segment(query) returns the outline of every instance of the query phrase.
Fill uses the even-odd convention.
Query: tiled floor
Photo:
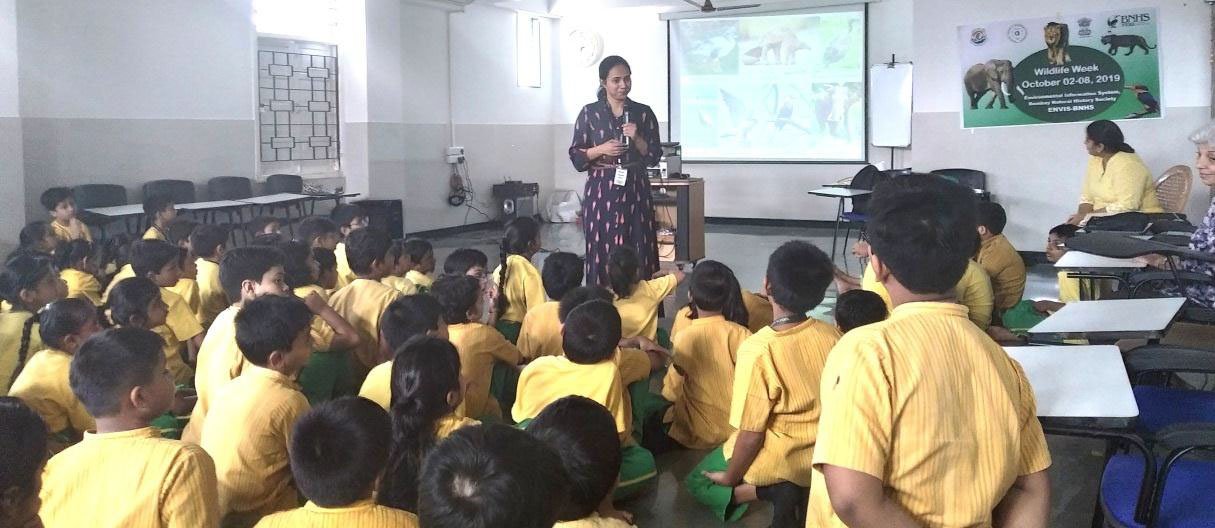
[[[1080,527],[1089,526],[1101,473],[1103,444],[1096,440],[1050,436],[1048,441],[1053,459],[1050,475],[1052,483],[1052,527]],[[709,258],[723,262],[734,270],[743,287],[757,291],[761,288],[767,257],[780,244],[791,239],[807,240],[830,252],[831,230],[807,228],[709,225],[706,237],[706,251]],[[633,512],[639,527],[708,527],[724,525],[691,498],[681,485],[684,477],[706,453],[697,451],[672,452],[658,457],[659,476],[655,488],[640,497],[617,504],[620,508]],[[473,247],[482,250],[493,259],[497,258],[501,230],[490,229],[433,239],[439,264],[456,247]],[[584,244],[580,228],[572,224],[552,224],[543,226],[542,248],[583,254]],[[1027,298],[1052,298],[1056,288],[1054,272],[1046,265],[1031,269],[1026,292]],[[762,503],[756,505],[734,526],[761,527],[770,524],[770,509]],[[857,276],[861,265],[854,259],[845,260],[837,255],[836,263]],[[674,298],[686,299],[686,288],[681,288]],[[825,305],[833,305],[835,292],[829,292]],[[535,260],[539,266],[543,258],[542,252]]]

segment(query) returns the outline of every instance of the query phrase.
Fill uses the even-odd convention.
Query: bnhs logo
[[[1151,13],[1143,13],[1124,15],[1112,15],[1107,20],[1108,27],[1112,30],[1121,27],[1131,27],[1151,23],[1153,19]]]
[[[971,31],[970,40],[973,45],[980,46],[986,42],[988,38],[985,28],[976,28]]]

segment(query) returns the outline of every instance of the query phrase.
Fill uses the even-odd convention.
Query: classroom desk
[[[1060,339],[1099,339],[1103,340],[1132,339],[1157,340],[1161,338],[1177,316],[1187,299],[1181,298],[1156,298],[1152,299],[1133,299],[1082,301],[1068,303],[1058,311],[1028,330],[1030,336],[1042,336]]]
[[[1035,346],[1005,347],[1005,351],[1021,365],[1034,392],[1037,402],[1037,413],[1044,426],[1084,427],[1102,429],[1120,429],[1130,427],[1139,412],[1119,348],[1111,345],[1093,346]]]
[[[96,222],[98,228],[101,230],[102,238],[106,238],[106,224],[121,219],[123,220],[126,232],[131,233],[135,233],[139,226],[139,218],[143,213],[143,208],[141,204],[129,204],[125,205],[111,206],[85,209],[85,212],[102,218],[102,222]],[[130,220],[134,219],[135,223],[133,228]]]
[[[1148,265],[1143,258],[1113,258],[1072,250],[1065,253],[1054,265],[1057,268],[1084,270],[1098,270],[1102,271],[1113,270],[1142,269]]]
[[[838,199],[838,206],[834,224],[831,256],[834,261],[837,248],[838,230],[844,213],[845,201],[859,196],[863,196],[871,194],[872,190],[837,187],[828,186],[809,191],[807,194]],[[847,251],[846,247],[843,251]]]

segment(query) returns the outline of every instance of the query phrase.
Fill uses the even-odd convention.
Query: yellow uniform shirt
[[[996,309],[1002,312],[1016,305],[1023,295],[1026,282],[1026,271],[1024,261],[1013,246],[1002,233],[983,241],[977,260],[980,266],[990,277],[994,296],[994,305]]]
[[[45,349],[33,355],[14,381],[8,394],[19,398],[36,411],[46,424],[49,433],[57,433],[68,429],[82,433],[95,428],[95,420],[87,411],[72,391],[69,384],[69,373],[72,356],[59,350]]]
[[[638,283],[632,293],[627,298],[617,298],[614,302],[622,321],[622,338],[641,336],[652,340],[656,339],[658,307],[665,297],[673,293],[678,283],[677,278],[673,275],[667,275],[653,280],[643,280]]]
[[[1017,477],[1047,469],[1051,461],[1037,415],[1034,394],[1018,364],[984,333],[967,321],[965,308],[951,303],[908,303],[895,308],[888,320],[853,330],[841,339],[828,358],[822,377],[822,413],[815,456],[807,527],[845,526],[833,513],[820,465],[827,464],[868,474],[883,481],[886,496],[892,498],[923,527],[991,526],[992,512]]]
[[[386,410],[389,409],[391,401],[391,373],[393,361],[390,361],[380,364],[370,370],[363,382],[358,395],[376,403]]]
[[[329,351],[332,347],[332,342],[336,334],[335,330],[326,322],[320,316],[314,315],[310,331],[314,351]],[[329,293],[320,286],[315,284],[298,287],[293,290],[294,295],[302,299],[314,292],[318,294],[327,304],[329,300]]]
[[[337,282],[335,287],[335,291],[344,287],[357,278],[350,268],[346,252],[346,247],[344,242],[339,242],[335,248],[335,255],[337,278]]]
[[[520,255],[507,255],[506,265],[509,269],[506,281],[498,295],[505,295],[509,303],[504,313],[498,315],[499,320],[522,322],[527,312],[533,308],[542,305],[547,300],[540,273],[528,259]],[[493,284],[500,285],[501,264],[493,272]]]
[[[196,263],[197,269],[196,280],[198,285],[199,299],[199,307],[197,316],[201,324],[208,327],[219,313],[231,305],[219,280],[219,264],[203,258],[197,258]]]
[[[193,370],[188,366],[182,356],[185,342],[200,334],[204,331],[194,314],[189,308],[183,298],[169,289],[160,287],[162,299],[168,307],[168,313],[165,324],[152,329],[156,333],[165,341],[166,366],[172,374],[176,383],[181,384],[187,383],[194,378]]]
[[[67,298],[81,298],[89,301],[96,306],[102,305],[101,294],[101,287],[99,282],[93,274],[70,268],[60,270],[60,278],[64,281],[67,286]]]
[[[77,218],[73,218],[67,226],[61,225],[58,221],[54,220],[49,222],[55,237],[61,241],[68,242],[78,239],[82,239],[92,242],[92,239],[89,227]]]
[[[1103,170],[1101,158],[1090,156],[1079,203],[1091,204],[1097,212],[1103,209],[1109,213],[1136,211],[1148,213],[1159,213],[1164,212],[1155,193],[1155,182],[1151,172],[1136,153],[1119,152],[1109,159]]]
[[[307,502],[303,507],[281,512],[265,517],[254,528],[416,528],[418,524],[417,517],[412,513],[376,504],[371,498],[347,506],[331,508],[318,506],[312,502]]]
[[[819,427],[820,402],[819,383],[828,354],[842,334],[834,326],[814,319],[809,319],[782,332],[767,327],[746,340],[739,346],[729,414],[729,424],[736,429],[764,434],[764,444],[743,479],[748,483],[763,486],[787,480],[803,487],[810,486],[811,460]],[[732,457],[737,433],[732,433],[723,445],[723,454],[727,460]]]
[[[741,292],[744,305],[748,313],[747,328],[753,333],[757,332],[770,324],[773,319],[771,302],[766,298],[744,289]],[[670,334],[672,341],[677,333],[688,326],[692,322],[690,306],[685,306],[676,312],[673,319]]]
[[[235,512],[265,515],[299,506],[297,492],[289,467],[288,446],[294,424],[309,408],[307,400],[295,382],[278,372],[247,363],[240,376],[223,386],[214,397],[202,433],[201,445],[214,459],[219,486],[220,504],[223,513]]]
[[[218,527],[220,518],[215,465],[209,455],[197,446],[175,440],[161,438],[156,427],[101,434],[85,433],[81,442],[64,450],[50,459],[43,474],[42,505],[39,513],[44,524],[49,527],[87,526],[98,528],[161,527]]]
[[[652,367],[649,354],[641,349],[631,348],[617,348],[612,358],[619,368],[622,384],[626,386],[638,381],[648,378]]]
[[[143,240],[163,240],[167,241],[167,236],[163,230],[153,225],[148,228],[145,232],[142,237]]]
[[[435,425],[435,436],[437,440],[443,440],[459,429],[480,424],[481,422],[477,420],[465,417],[461,417],[454,413],[439,419]]]
[[[578,520],[559,522],[553,525],[553,528],[636,528],[635,526],[625,521],[616,518],[600,516],[596,511],[589,516]]]
[[[197,321],[201,305],[200,288],[196,280],[192,278],[181,278],[173,287],[167,288],[171,291],[178,294],[184,301]]]
[[[515,422],[534,418],[549,404],[561,398],[572,395],[584,396],[605,406],[612,413],[622,444],[631,441],[632,423],[632,412],[627,393],[622,383],[618,365],[613,360],[587,365],[575,363],[563,356],[547,356],[535,360],[524,368],[519,379],[515,402],[511,412]]]
[[[517,346],[522,356],[529,361],[538,357],[559,355],[563,353],[562,347],[561,324],[559,318],[559,301],[548,301],[528,311],[522,321]]]
[[[411,270],[404,276],[419,287],[429,289],[433,284],[434,279],[428,275],[415,270]]]
[[[103,293],[102,298],[103,303],[108,301],[108,297],[113,288],[120,282],[125,279],[135,277],[135,274],[133,268],[130,264],[126,264],[114,275]]]
[[[390,276],[392,275],[384,277],[381,281],[382,283],[395,289],[403,295],[414,295],[418,293],[418,285],[406,277]]]
[[[195,384],[197,399],[190,418],[182,433],[182,440],[196,443],[200,443],[203,424],[212,399],[215,393],[228,382],[241,374],[245,364],[245,358],[236,343],[234,320],[241,306],[234,304],[218,314],[207,332],[199,349],[196,363]]]
[[[975,261],[969,261],[964,274],[955,287],[955,295],[958,303],[969,308],[969,319],[982,329],[987,329],[991,322],[994,303],[994,296],[990,280],[980,266]],[[862,289],[876,293],[882,298],[886,305],[888,311],[893,311],[893,306],[889,294],[884,286],[876,280],[872,267],[867,266],[862,277]]]
[[[489,393],[492,370],[495,361],[499,361],[513,368],[521,359],[518,349],[508,341],[493,327],[478,322],[448,325],[449,340],[457,349],[461,362],[461,375],[470,383],[463,404],[463,416],[478,418],[486,417],[497,418],[501,417],[501,410],[497,402]]]
[[[0,314],[0,394],[8,394],[21,354],[21,344],[24,326],[27,320],[36,315],[25,311],[8,311]],[[39,333],[39,323],[35,320],[30,329],[24,355],[26,363],[32,355],[46,347],[42,343]]]
[[[710,449],[723,443],[732,431],[729,421],[731,398],[737,351],[742,342],[752,335],[751,331],[720,316],[712,316],[695,319],[673,341],[674,364],[687,373],[686,377],[672,368],[668,369],[663,383],[662,396],[673,403],[666,411],[664,422],[671,423],[669,436],[690,449]]]
[[[369,370],[380,363],[380,336],[379,325],[382,314],[391,303],[403,295],[397,290],[380,282],[366,279],[356,279],[331,295],[329,302],[330,306],[357,330],[360,340],[359,345],[351,350],[355,377],[360,382]]]

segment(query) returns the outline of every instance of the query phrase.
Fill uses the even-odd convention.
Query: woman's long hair
[[[599,65],[599,79],[601,82],[598,88],[597,97],[599,101],[606,101],[606,90],[603,86],[603,82],[607,79],[610,72],[613,68],[619,65],[623,65],[631,71],[631,67],[627,61],[618,55],[614,55],[603,58]]]
[[[1086,127],[1086,135],[1088,139],[1095,143],[1100,144],[1107,149],[1117,152],[1135,153],[1135,151],[1130,145],[1125,142],[1125,138],[1119,126],[1111,120],[1099,120],[1091,123]]]

